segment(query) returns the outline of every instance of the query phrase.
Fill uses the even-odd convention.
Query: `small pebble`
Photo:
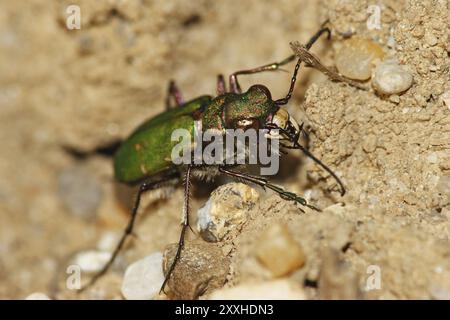
[[[52,300],[45,294],[40,292],[36,292],[29,295],[24,299],[26,300]]]
[[[112,254],[109,252],[94,250],[90,250],[88,251],[84,251],[77,254],[74,259],[73,263],[81,268],[82,271],[89,273],[94,273],[100,271],[103,267],[109,260]]]
[[[394,95],[389,96],[389,101],[395,103],[395,104],[399,104],[400,102],[400,97],[396,94],[392,94]]]
[[[94,175],[83,168],[79,166],[73,166],[63,171],[59,176],[59,195],[62,201],[72,214],[88,220],[94,218],[101,201],[102,195],[102,190],[100,184]]]
[[[218,246],[200,241],[186,242],[180,257],[172,274],[167,284],[170,290],[169,295],[174,298],[179,299],[196,299],[200,295],[215,289],[222,287],[225,282],[229,269],[230,260],[224,256],[222,251]],[[168,271],[177,251],[178,244],[172,244],[166,247],[164,254],[163,269],[166,275]]]
[[[450,110],[450,91],[447,91],[443,93],[440,97],[443,104],[445,106]]]
[[[419,38],[419,39],[423,37],[425,33],[425,31],[423,27],[419,25],[416,25],[412,31],[412,35],[417,38]]]
[[[284,279],[254,284],[243,284],[230,288],[219,289],[219,290],[213,292],[209,298],[211,300],[305,300],[306,298],[305,294],[301,287],[294,282]]]
[[[386,44],[387,44],[388,47],[392,49],[395,49],[396,43],[395,38],[393,36],[389,36],[389,37]]]
[[[268,269],[269,269],[274,277],[279,277],[289,274],[302,267],[305,263],[306,258],[303,249],[294,239],[286,225],[278,223],[271,226],[264,232],[259,240],[256,250],[256,255],[259,261]]]
[[[354,37],[345,41],[336,55],[336,66],[339,72],[345,77],[356,80],[368,80],[372,74],[372,70],[376,62],[382,60],[384,53],[382,47],[370,40]]]
[[[429,290],[431,297],[435,300],[450,300],[450,290],[438,284],[435,284],[431,285]]]
[[[359,287],[359,280],[357,274],[348,267],[339,257],[339,251],[328,248],[323,251],[321,255],[322,259],[322,265],[320,271],[318,282],[318,295],[319,299],[332,300],[354,300],[363,298],[363,294]]]
[[[403,67],[399,65],[394,60],[388,60],[378,64],[375,70],[373,79],[372,84],[376,91],[382,94],[388,95],[401,93],[405,91],[410,88],[413,82],[413,78],[410,72]]]
[[[203,239],[209,242],[217,242],[222,240],[231,231],[240,227],[247,221],[249,211],[254,207],[259,198],[258,192],[246,184],[240,183],[229,183],[220,187],[213,191],[209,199],[203,207],[198,210],[197,215],[197,229]]]
[[[438,192],[441,194],[447,196],[449,200],[450,198],[450,178],[444,175],[439,178],[439,179],[436,187]]]
[[[430,32],[426,32],[425,35],[425,40],[427,44],[431,47],[434,46],[438,43],[438,39],[434,36],[434,34]]]
[[[432,153],[430,153],[426,158],[426,160],[430,163],[434,164],[438,163],[439,159],[437,154],[434,152]]]
[[[121,16],[123,16],[128,20],[130,20],[135,21],[142,13],[142,1],[140,0],[129,0],[127,1],[117,1],[115,7]]]
[[[346,211],[346,210],[343,204],[341,203],[335,203],[323,209],[323,212],[328,212],[334,215],[341,217],[345,217]]]
[[[164,280],[164,276],[162,268],[163,256],[161,252],[157,252],[148,256],[129,265],[125,272],[121,290],[123,296],[128,300],[149,300],[154,298],[158,295]]]
[[[363,138],[362,145],[363,150],[368,153],[371,153],[375,151],[377,147],[377,136],[373,134],[368,134]]]

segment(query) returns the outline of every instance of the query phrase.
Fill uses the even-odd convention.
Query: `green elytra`
[[[290,145],[280,144],[284,148],[301,150],[329,173],[337,182],[341,189],[342,196],[345,192],[342,182],[333,172],[298,142],[302,128],[281,106],[287,104],[291,97],[302,60],[298,58],[288,93],[284,98],[272,100],[270,92],[264,85],[254,85],[243,93],[236,76],[278,70],[283,65],[295,60],[296,56],[292,55],[282,61],[251,69],[238,71],[230,75],[228,92],[223,76],[219,74],[217,86],[218,97],[214,98],[205,95],[184,103],[174,81],[169,85],[169,97],[175,100],[177,107],[166,111],[150,119],[137,128],[120,146],[114,157],[114,172],[117,180],[130,185],[140,184],[128,224],[110,259],[99,273],[93,276],[80,292],[94,284],[112,265],[128,237],[132,233],[139,206],[142,193],[182,181],[184,175],[184,209],[181,233],[176,254],[169,268],[165,273],[165,278],[160,291],[163,291],[181,255],[186,231],[189,226],[189,209],[191,172],[197,169],[191,165],[183,166],[175,166],[171,160],[171,152],[177,142],[171,139],[172,130],[180,128],[187,129],[193,137],[194,121],[201,120],[203,131],[210,128],[218,130],[233,128],[245,129],[249,127],[257,129],[280,130],[273,138],[287,141]],[[247,183],[252,183],[274,191],[283,199],[290,200],[315,210],[321,211],[308,203],[305,199],[274,184],[264,178],[233,170],[229,165],[217,165],[217,172]],[[321,28],[304,47],[308,50],[323,33],[331,34],[329,28]]]
[[[192,113],[197,110],[208,105],[211,100],[211,96],[203,96],[188,102],[177,108],[164,112],[149,120],[142,125],[129,136],[122,144],[117,151],[114,158],[114,170],[116,179],[121,182],[132,183],[141,180],[146,176],[150,176],[168,169],[173,165],[171,158],[171,151],[177,142],[171,141],[171,135],[172,131],[178,128],[183,128],[188,130],[193,136],[194,126],[194,121]]]
[[[227,93],[219,96],[214,99],[210,96],[202,96],[185,103],[178,107],[162,113],[150,119],[135,130],[122,144],[115,155],[114,162],[115,177],[118,181],[132,184],[159,173],[171,169],[174,165],[171,159],[171,153],[174,147],[179,142],[171,140],[171,134],[175,129],[182,128],[187,129],[193,138],[194,134],[194,120],[201,120],[203,131],[214,128],[221,131],[225,134],[225,129],[238,128],[238,120],[253,119],[258,127],[262,127],[266,119],[280,108],[271,100],[270,94],[266,88],[259,85],[254,85],[246,92],[241,94]]]

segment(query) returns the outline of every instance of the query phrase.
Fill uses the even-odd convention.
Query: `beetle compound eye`
[[[268,88],[262,85],[257,84],[250,87],[248,91],[249,92],[255,93],[263,99],[261,100],[270,100],[272,99],[270,91]]]
[[[243,127],[251,125],[253,122],[251,120],[243,119],[244,120],[240,120],[237,122],[238,126],[245,126]]]
[[[255,120],[251,119],[242,119],[237,121],[236,126],[237,128],[246,129],[253,127],[254,127]]]

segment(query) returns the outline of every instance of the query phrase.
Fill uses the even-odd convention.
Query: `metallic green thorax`
[[[248,91],[242,94],[238,94],[228,93],[215,98],[203,113],[202,120],[203,129],[215,129],[219,130],[230,129],[235,129],[239,127],[238,120],[257,120],[258,127],[262,127],[266,121],[267,117],[278,109],[274,104],[271,98],[270,92],[264,86],[258,85],[250,87]]]
[[[242,94],[227,93],[213,99],[209,96],[202,96],[173,109],[162,113],[150,119],[135,130],[123,143],[115,155],[114,164],[115,176],[119,181],[127,183],[134,183],[168,169],[174,166],[171,159],[172,149],[179,141],[171,141],[171,135],[174,130],[180,128],[187,129],[191,134],[192,140],[194,136],[194,121],[202,120],[202,130],[213,129],[219,130],[225,133],[224,129],[235,129],[240,127],[239,120],[254,120],[252,127],[257,129],[263,127],[268,117],[278,109],[271,99],[270,92],[264,86],[254,85],[246,92]]]

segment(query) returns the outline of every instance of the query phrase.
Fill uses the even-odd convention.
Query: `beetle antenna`
[[[292,96],[293,91],[295,86],[297,74],[301,64],[302,60],[300,59],[298,59],[298,60],[295,67],[293,77],[292,75],[290,87],[287,95],[286,96],[286,97],[276,100],[275,103],[277,105],[286,105]]]

